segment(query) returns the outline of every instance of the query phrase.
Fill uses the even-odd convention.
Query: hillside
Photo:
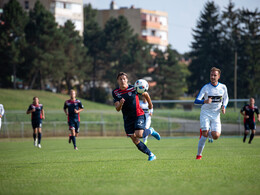
[[[50,92],[45,91],[33,90],[20,90],[4,89],[0,89],[0,104],[3,104],[5,109],[8,110],[26,110],[33,100],[32,100],[34,96],[38,96],[40,101],[44,106],[44,109],[53,110],[62,110],[65,100],[69,99],[69,95],[58,94]],[[82,103],[87,110],[110,110],[114,109],[113,106],[106,105],[89,101],[79,98],[82,102]]]

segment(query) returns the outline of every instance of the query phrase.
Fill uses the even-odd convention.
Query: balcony
[[[160,37],[152,36],[142,36],[142,39],[148,43],[153,44],[160,44],[161,42],[161,38]]]
[[[159,22],[146,21],[142,21],[142,27],[149,28],[160,29],[161,25]]]

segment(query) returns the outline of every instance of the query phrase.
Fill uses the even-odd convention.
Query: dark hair
[[[34,96],[33,99],[34,101],[36,98],[40,99],[36,96]]]
[[[121,76],[123,75],[127,77],[128,80],[128,75],[127,74],[123,72],[119,72],[117,76],[117,79]]]

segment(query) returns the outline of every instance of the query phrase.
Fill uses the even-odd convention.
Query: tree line
[[[182,95],[187,88],[186,82],[181,83],[179,80],[183,75],[185,78],[185,70],[182,75],[175,72],[180,68],[188,71],[186,66],[181,67],[177,60],[177,52],[168,47],[167,51],[163,52],[158,50],[156,57],[152,57],[150,52],[152,46],[141,40],[138,35],[133,33],[133,30],[125,17],[121,16],[117,18],[110,18],[103,29],[100,28],[95,19],[97,11],[92,8],[91,3],[84,7],[84,32],[82,37],[76,30],[73,23],[69,20],[62,26],[58,26],[53,15],[37,0],[33,10],[25,12],[16,0],[11,0],[3,7],[3,14],[1,15],[0,36],[1,71],[0,75],[1,87],[10,88],[17,88],[17,84],[22,80],[23,86],[29,89],[47,89],[49,85],[56,88],[58,92],[67,91],[72,88],[77,88],[79,96],[95,101],[104,102],[111,97],[110,91],[116,86],[116,76],[118,72],[123,71],[129,74],[129,79],[132,83],[137,79],[146,76],[150,77],[162,87],[163,94],[156,91],[161,91],[160,87],[151,91],[155,99],[176,98]],[[172,81],[179,84],[179,88],[165,90],[170,87]],[[157,63],[154,69],[156,73],[148,73],[147,69]],[[166,78],[166,72],[175,76],[171,78]],[[164,58],[167,54],[168,58]]]
[[[234,76],[235,52],[237,55],[237,77],[238,97],[259,96],[259,56],[259,43],[259,10],[250,11],[246,9],[235,10],[232,1],[221,14],[219,8],[211,1],[206,3],[196,27],[193,31],[194,40],[191,44],[191,52],[181,55],[169,45],[166,51],[154,50],[155,55],[151,56],[151,50],[152,46],[141,40],[133,31],[125,17],[110,18],[103,29],[96,22],[97,11],[89,4],[84,7],[84,32],[82,37],[76,30],[73,22],[69,20],[62,26],[58,26],[53,15],[37,1],[33,9],[26,13],[16,0],[11,0],[4,6],[0,21],[0,53],[1,57],[0,64],[1,68],[0,75],[0,87],[11,88],[16,88],[20,82],[29,89],[39,89],[44,90],[53,87],[59,92],[67,91],[72,88],[76,88],[80,97],[103,103],[111,99],[111,91],[116,85],[116,76],[119,71],[123,71],[129,74],[129,80],[133,83],[137,78],[149,77],[156,83],[156,87],[152,87],[149,91],[154,99],[178,99],[185,93],[195,95],[205,82],[209,81],[209,70],[213,65],[222,69],[221,81],[227,85],[230,96],[234,96]],[[191,58],[193,62],[189,65],[178,62],[181,57]],[[149,67],[153,70],[148,72]]]
[[[220,12],[219,7],[212,1],[210,1],[205,4],[204,9],[201,14],[196,27],[193,31],[194,40],[191,45],[192,51],[188,54],[192,58],[192,62],[189,67],[191,74],[188,80],[189,84],[189,92],[196,94],[201,87],[205,84],[205,80],[209,80],[209,71],[212,66],[219,67],[222,71],[222,73],[220,81],[227,85],[228,90],[230,97],[234,98],[235,94],[234,93],[235,83],[237,83],[237,98],[246,98],[252,96],[259,98],[260,92],[260,13],[258,9],[250,10],[244,8],[240,9],[235,9],[235,3],[231,2],[226,6],[224,11]],[[233,76],[237,73],[237,77]]]

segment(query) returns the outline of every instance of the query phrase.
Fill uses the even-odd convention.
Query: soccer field
[[[163,138],[159,141],[153,139],[149,139],[148,146],[157,157],[157,161],[147,162],[147,156],[137,150],[129,138],[120,137],[122,138],[77,138],[78,151],[73,150],[73,146],[67,143],[67,138],[43,138],[42,143],[42,149],[34,148],[32,139],[22,139],[10,140],[0,139],[0,194],[97,194],[192,194],[259,194],[260,190],[260,137],[255,137],[251,145],[247,143],[242,143],[242,138],[236,137],[222,137],[213,143],[206,143],[202,160],[195,160],[197,150],[198,138]]]

